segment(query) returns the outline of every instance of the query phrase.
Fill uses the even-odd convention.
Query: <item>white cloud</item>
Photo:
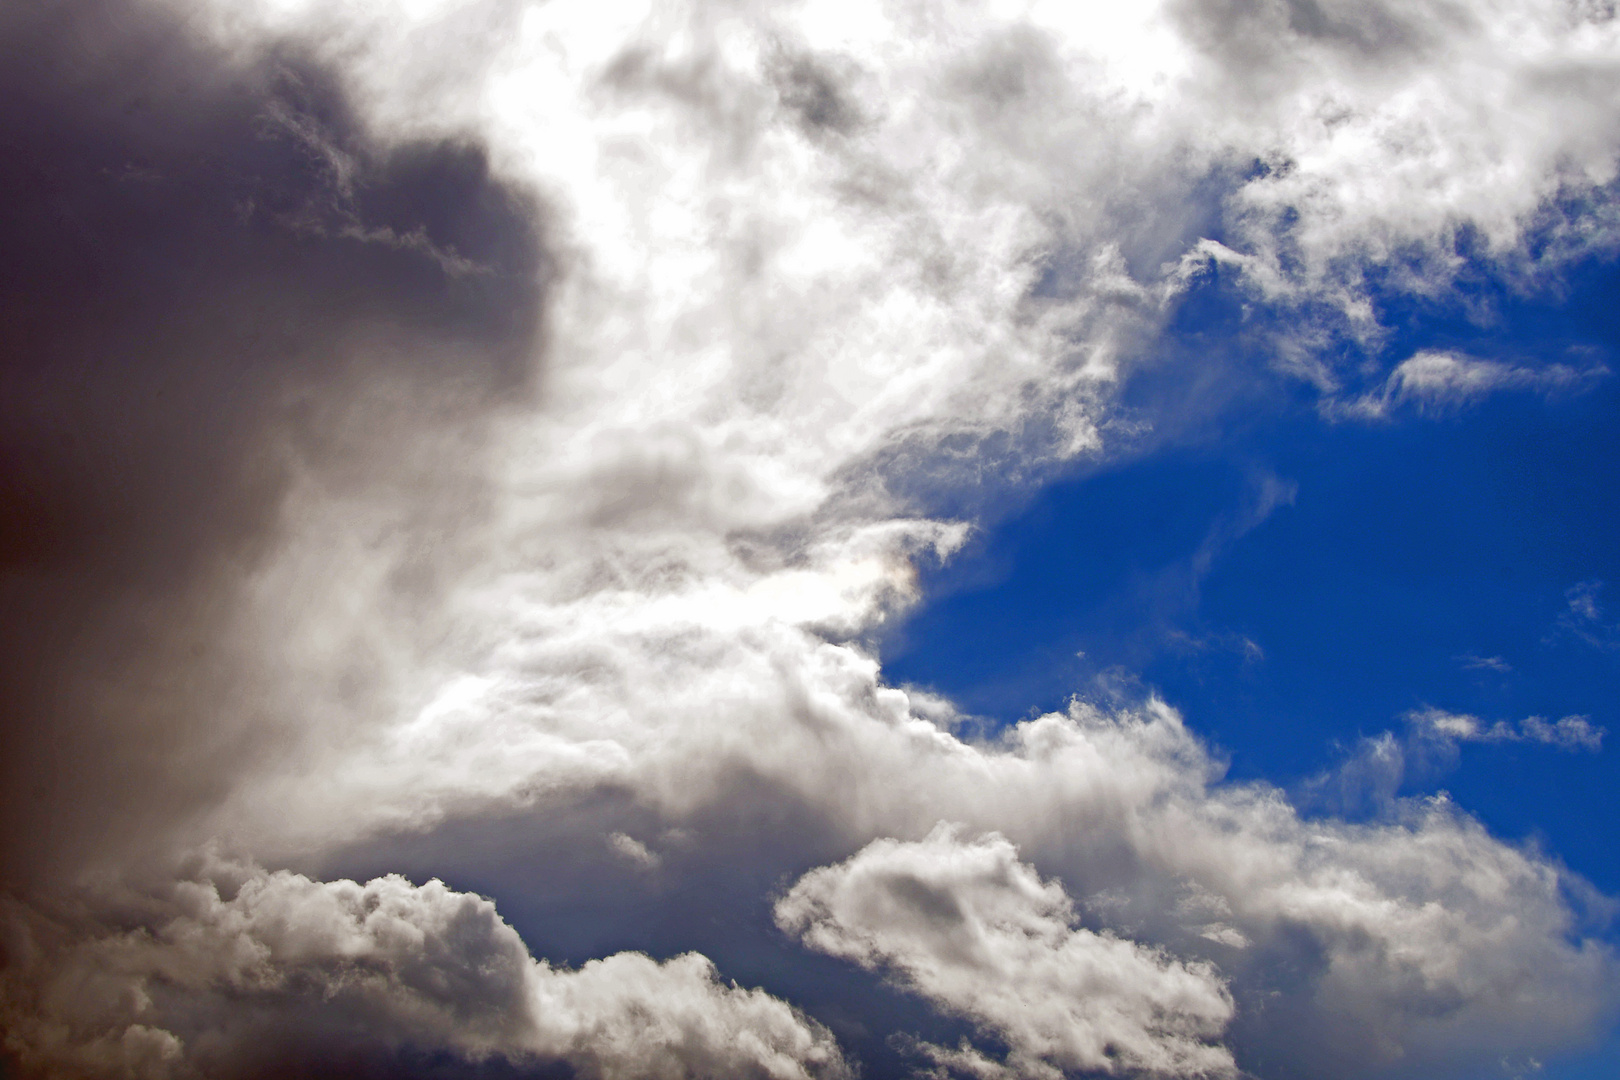
[[[225,898],[214,881],[178,883],[166,897],[145,900],[138,929],[102,929],[89,933],[14,904],[5,912],[8,947],[26,960],[0,974],[0,1002],[8,1047],[28,1067],[52,1075],[119,1075],[140,1078],[249,1075],[280,1060],[292,1071],[310,1068],[337,1044],[384,1056],[401,1048],[449,1052],[469,1063],[499,1057],[520,1065],[565,1062],[581,1076],[599,1078],[767,1077],[788,1080],[850,1075],[829,1033],[776,998],[722,982],[707,959],[692,953],[661,962],[623,952],[569,971],[535,960],[487,899],[450,890],[437,880],[418,887],[394,875],[360,884],[253,870]]]
[[[614,851],[638,867],[648,870],[656,869],[663,861],[659,855],[648,848],[645,844],[623,832],[614,832],[609,835],[609,842]]]
[[[625,782],[644,755],[690,742],[652,718],[695,714],[699,693],[735,697],[733,682],[816,665],[812,642],[775,624],[854,636],[915,598],[912,559],[959,545],[964,528],[913,514],[911,493],[1024,483],[1061,460],[1102,449],[1112,393],[1184,286],[1182,259],[1223,258],[1274,297],[1322,296],[1355,312],[1355,267],[1419,249],[1441,273],[1456,230],[1469,224],[1506,253],[1550,193],[1609,179],[1617,109],[1604,59],[1620,48],[1613,22],[1507,1],[1485,13],[1444,3],[1313,5],[1309,15],[1208,4],[1149,6],[1122,17],[1111,5],[965,4],[934,13],[906,4],[654,7],[627,2],[476,8],[464,36],[447,36],[452,6],[231,6],[218,33],[250,41],[266,31],[305,33],[342,64],[379,132],[467,131],[489,142],[498,168],[543,194],[556,262],[540,401],[515,411],[487,453],[496,488],[443,609],[389,620],[395,565],[412,543],[392,494],[338,498],[312,487],[287,502],[288,544],[245,588],[242,653],[270,642],[276,658],[254,710],[321,720],[289,721],[291,750],[233,788],[220,815],[233,833],[297,846],[431,822],[465,808]],[[1493,386],[1564,377],[1443,354],[1421,354],[1391,376],[1389,401],[1444,402]],[[1204,241],[1186,193],[1230,169],[1228,247]],[[313,768],[343,778],[284,820],[278,811]],[[842,120],[819,126],[805,111],[806,85]],[[359,655],[373,700],[353,698]]]
[[[1577,583],[1565,591],[1567,607],[1557,620],[1558,629],[1599,650],[1608,651],[1620,649],[1620,625],[1605,618],[1604,608],[1599,598],[1605,583],[1600,580],[1595,579]]]
[[[1599,751],[1607,729],[1593,724],[1588,716],[1569,715],[1552,722],[1534,715],[1517,722],[1502,720],[1488,723],[1475,716],[1427,706],[1405,714],[1408,728],[1404,737],[1388,730],[1359,740],[1337,767],[1318,774],[1302,786],[1300,794],[1306,802],[1335,813],[1354,815],[1367,812],[1387,815],[1402,809],[1399,793],[1406,785],[1430,781],[1457,764],[1460,743],[1535,743],[1569,751]]]
[[[1589,1035],[1613,1008],[1615,963],[1603,944],[1581,938],[1552,864],[1496,840],[1448,804],[1399,804],[1400,818],[1369,827],[1305,819],[1270,787],[1219,783],[1219,769],[1176,714],[1156,701],[1112,716],[1078,704],[985,742],[955,737],[949,705],[889,687],[855,639],[916,599],[916,560],[957,549],[968,526],[928,516],[937,496],[1028,484],[1154,419],[1121,415],[1112,397],[1201,267],[1214,260],[1242,275],[1257,299],[1295,313],[1283,357],[1334,394],[1347,376],[1309,349],[1319,308],[1374,337],[1361,275],[1377,267],[1418,293],[1444,287],[1462,233],[1477,234],[1507,274],[1531,258],[1519,243],[1554,195],[1602,198],[1620,132],[1620,26],[1611,18],[1544,3],[956,3],[647,4],[627,0],[558,0],[542,5],[186,4],[190,26],[245,50],[286,32],[339,64],[379,140],[444,133],[487,142],[497,171],[539,193],[552,260],[535,396],[510,402],[472,453],[447,441],[427,449],[488,482],[430,590],[405,570],[441,537],[419,525],[417,472],[354,491],[310,471],[282,503],[280,545],[244,571],[219,648],[238,668],[211,713],[267,736],[137,852],[98,850],[92,870],[145,873],[221,836],[272,866],[338,858],[360,845],[498,814],[570,849],[679,875],[680,854],[636,839],[676,831],[724,852],[720,818],[793,871],[861,852],[806,882],[825,887],[912,858],[979,921],[989,953],[951,968],[950,937],[931,922],[883,924],[864,955],[904,969],[920,991],[1017,1039],[1028,1062],[1087,1063],[1105,1029],[1144,1064],[1222,1066],[1202,1040],[1229,1014],[1206,958],[1218,949],[1245,1040],[1310,1075],[1459,1069],[1494,1054],[1554,1051]],[[571,973],[545,967],[479,900],[386,878],[364,886],[266,874],[229,900],[201,889],[150,934],[98,931],[12,987],[17,1051],[160,1069],[209,1043],[169,1025],[157,978],[230,1035],[225,991],[273,1011],[319,1000],[387,1039],[421,1038],[462,1053],[552,1053],[601,1076],[837,1069],[829,1041],[779,1001],[720,985],[702,960],[617,956]],[[1587,375],[1427,352],[1404,362],[1365,408],[1456,406],[1493,389],[1571,386]],[[1096,979],[1083,1008],[967,976],[1005,971],[1017,954],[1055,988]],[[1508,728],[1519,739],[1572,744],[1597,735],[1568,721]],[[1107,915],[1115,937],[1070,925],[1067,894]],[[1606,243],[1598,217],[1564,221],[1565,248]],[[1240,532],[1292,497],[1268,478]],[[1007,841],[928,837],[942,818]],[[865,923],[842,910],[828,914],[826,941]]]
[[[1601,609],[1597,598],[1601,591],[1604,583],[1596,580],[1578,583],[1566,591],[1566,599],[1568,603],[1570,617],[1585,622],[1595,622],[1601,618]]]
[[[844,862],[806,873],[776,905],[776,922],[810,947],[882,971],[952,1013],[966,1016],[1009,1046],[1004,1063],[971,1048],[925,1047],[937,1061],[982,1076],[1059,1078],[1075,1070],[1172,1076],[1225,1076],[1237,1073],[1229,1051],[1213,1043],[1232,1016],[1232,999],[1210,964],[1188,964],[1127,940],[1077,927],[1070,899],[1058,882],[1043,882],[1006,839],[994,834],[970,841],[943,824],[919,842],[875,841]]]
[[[1348,402],[1332,404],[1329,415],[1342,415],[1360,419],[1382,419],[1398,406],[1411,405],[1424,412],[1451,412],[1501,390],[1514,390],[1550,393],[1580,388],[1608,375],[1608,370],[1600,365],[1578,370],[1561,364],[1532,368],[1475,358],[1454,352],[1420,351],[1401,363],[1388,375],[1381,388]]]
[[[1005,836],[1042,875],[1051,875],[1119,936],[1121,955],[1160,948],[1167,970],[1215,957],[1232,983],[1243,1046],[1327,1078],[1397,1065],[1416,1075],[1445,1075],[1501,1053],[1548,1053],[1586,1037],[1614,1008],[1615,960],[1606,946],[1575,934],[1576,919],[1555,866],[1500,842],[1447,804],[1409,805],[1377,827],[1302,819],[1280,793],[1263,786],[1219,784],[1218,769],[1174,712],[1160,704],[1112,716],[1084,707],[1022,723],[991,743],[964,742],[910,711],[904,693],[881,686],[876,665],[849,648],[808,642],[799,631],[781,627],[742,641],[715,635],[603,642],[597,685],[635,693],[618,716],[598,708],[589,727],[554,726],[548,740],[592,738],[617,748],[613,787],[594,789],[591,772],[543,788],[506,787],[524,774],[487,774],[491,799],[533,807],[521,820],[525,846],[609,852],[602,839],[621,813],[633,813],[644,836],[678,828],[697,852],[731,851],[778,866],[815,865],[814,852],[853,852],[877,837],[923,838],[941,818]],[[1007,892],[986,886],[986,919],[999,901],[1040,894],[1057,903],[1061,887],[1009,863]],[[300,812],[328,820],[322,793],[306,786],[280,794],[285,818],[296,837]],[[1087,1005],[1099,1014],[1132,1015],[1143,998],[1123,982]],[[148,964],[193,963],[181,942],[151,941]],[[1011,847],[967,844],[975,860],[1011,859]],[[481,806],[462,797],[439,812],[475,821]],[[673,848],[664,852],[663,876],[693,872]],[[680,650],[681,663],[661,666],[637,649]],[[487,700],[477,704],[491,725],[513,706]],[[988,998],[976,1007],[1005,1022],[1004,1005]],[[520,764],[547,741],[511,747]],[[1108,954],[1114,947],[1081,935],[1073,940]],[[536,690],[547,654],[531,653]],[[963,859],[964,889],[976,880],[973,859]],[[914,850],[892,844],[871,849],[869,863],[885,852]],[[1204,899],[1194,910],[1180,903],[1190,890]],[[567,895],[569,878],[557,876],[549,885]],[[308,918],[326,923],[324,898]],[[617,671],[643,676],[626,688]],[[514,725],[506,737],[537,739]],[[204,956],[231,951],[211,941]],[[430,777],[435,758],[415,764]],[[438,766],[455,774],[453,755]]]
[[[1493,743],[1508,742],[1532,742],[1555,746],[1566,750],[1583,749],[1594,751],[1600,750],[1605,728],[1592,724],[1589,717],[1577,715],[1565,716],[1552,723],[1541,717],[1532,716],[1516,723],[1500,720],[1489,725],[1473,715],[1452,713],[1431,706],[1409,714],[1409,721],[1421,732],[1440,739]]]

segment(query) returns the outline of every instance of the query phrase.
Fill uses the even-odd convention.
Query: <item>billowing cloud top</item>
[[[1176,711],[1157,699],[1056,713],[974,737],[946,701],[893,688],[863,641],[917,598],[915,565],[956,551],[977,524],[1067,465],[1139,448],[1199,405],[1121,400],[1138,371],[1205,388],[1241,377],[1294,380],[1331,419],[1456,406],[1500,390],[1575,393],[1605,369],[1428,351],[1379,368],[1369,279],[1422,297],[1447,290],[1465,253],[1526,284],[1614,241],[1620,26],[1601,6],[1529,2],[821,3],[121,3],[78,0],[0,14],[4,320],[0,325],[0,546],[5,1053],[24,1076],[252,1076],[281,1072],[795,1078],[907,1069],[992,1076],[1446,1075],[1575,1046],[1613,1021],[1617,965],[1555,862],[1499,841],[1445,799],[1400,802],[1372,824],[1304,816],[1270,786],[1231,783]],[[1181,299],[1221,275],[1259,313],[1244,349],[1266,373],[1159,346]],[[1600,745],[1585,718],[1497,725],[1436,711],[1422,722],[1444,738]],[[523,912],[527,946],[487,901],[438,875]]]

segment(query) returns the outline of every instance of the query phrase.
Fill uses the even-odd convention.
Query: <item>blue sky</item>
[[[1065,477],[977,535],[967,555],[924,573],[925,603],[883,643],[885,670],[894,678],[949,694],[967,710],[1000,725],[1063,706],[1070,697],[1161,695],[1228,759],[1230,778],[1275,783],[1311,806],[1311,780],[1340,767],[1366,738],[1406,730],[1408,713],[1430,706],[1493,721],[1578,714],[1612,732],[1620,720],[1620,380],[1608,375],[1573,393],[1502,392],[1444,410],[1399,409],[1373,422],[1324,418],[1314,390],[1275,384],[1127,460]],[[1620,891],[1620,766],[1610,736],[1597,752],[1532,743],[1464,744],[1454,759],[1421,763],[1406,776],[1399,793],[1417,797],[1443,791],[1498,836],[1546,850],[1607,894]],[[1613,367],[1620,352],[1620,265],[1589,259],[1555,287],[1524,295],[1480,287],[1488,307],[1384,300],[1386,365],[1426,348],[1549,364],[1570,357]],[[1187,349],[1252,328],[1227,302],[1194,295],[1176,323]],[[1620,1065],[1620,1046],[1553,1066],[1548,1077],[1608,1076]],[[1370,804],[1316,804],[1316,812],[1377,813]]]

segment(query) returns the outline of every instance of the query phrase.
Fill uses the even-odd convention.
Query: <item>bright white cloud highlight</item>
[[[230,5],[214,31],[238,45],[273,32],[303,35],[344,69],[380,136],[467,132],[489,143],[499,169],[542,194],[555,262],[541,400],[518,408],[478,459],[495,486],[439,610],[387,619],[410,531],[396,492],[338,496],[314,485],[288,500],[288,545],[246,590],[243,651],[264,640],[318,643],[279,663],[253,707],[287,715],[297,748],[235,786],[212,829],[294,848],[630,780],[642,766],[695,741],[670,721],[749,695],[740,684],[778,669],[816,681],[815,636],[855,636],[913,600],[912,559],[957,548],[966,528],[916,512],[936,494],[1027,482],[1152,420],[1117,416],[1110,398],[1122,375],[1149,358],[1156,329],[1203,265],[1223,261],[1274,303],[1365,316],[1358,275],[1400,253],[1416,290],[1441,287],[1459,229],[1476,229],[1507,264],[1553,192],[1590,191],[1613,176],[1620,29],[1599,14],[1504,0],[1484,10],[1441,2],[1234,8],[1220,3],[1148,5],[1124,18],[1110,4],[802,4],[763,7],[566,1],[515,10],[496,5]],[[1442,402],[1488,387],[1564,376],[1427,353],[1391,375],[1390,399]],[[1309,313],[1278,356],[1330,389],[1346,378],[1309,354]],[[279,811],[313,769],[338,779],[286,821]],[[1598,243],[1596,219],[1567,222],[1571,243]],[[776,724],[752,713],[743,728],[763,739]]]
[[[1185,964],[1148,947],[1076,926],[1072,903],[1060,884],[1042,881],[1005,838],[992,834],[967,842],[955,828],[940,826],[919,842],[874,841],[844,863],[815,870],[801,878],[775,906],[777,923],[810,947],[887,973],[899,983],[994,1034],[1010,1047],[1004,1063],[971,1048],[925,1047],[938,1062],[979,1076],[1059,1079],[1075,1070],[1179,1076],[1228,1076],[1236,1073],[1229,1051],[1213,1043],[1232,1015],[1232,1000],[1208,963]]]

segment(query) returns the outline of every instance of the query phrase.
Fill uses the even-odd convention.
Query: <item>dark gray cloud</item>
[[[0,23],[0,455],[0,882],[15,887],[125,844],[215,796],[236,762],[274,751],[277,732],[243,695],[244,642],[231,639],[235,589],[281,538],[286,493],[301,474],[339,491],[407,481],[417,491],[410,514],[432,519],[414,566],[401,567],[399,588],[432,591],[431,543],[476,510],[476,484],[456,472],[453,455],[423,464],[421,448],[437,440],[476,442],[483,418],[532,391],[547,259],[536,201],[495,175],[476,141],[388,143],[369,134],[347,102],[341,80],[288,42],[247,57],[220,56],[175,16],[143,4],[81,1],[9,8]]]

